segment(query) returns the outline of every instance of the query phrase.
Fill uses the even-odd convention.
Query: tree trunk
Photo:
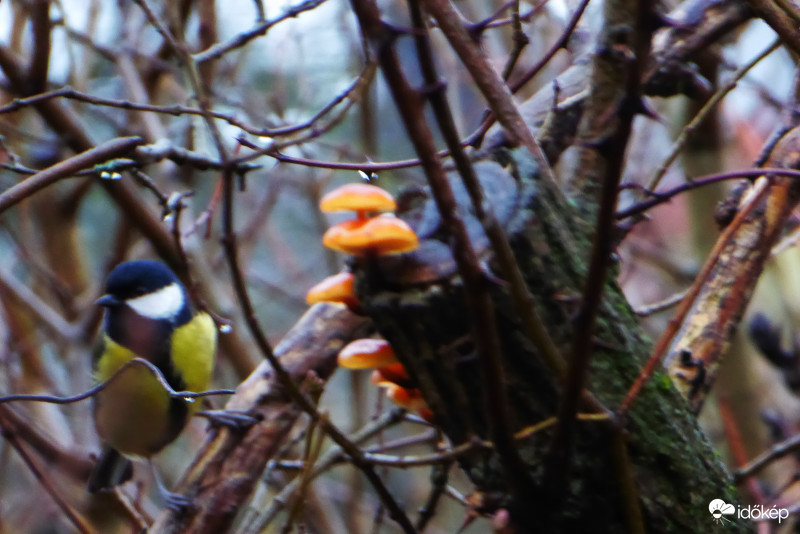
[[[488,441],[491,413],[482,369],[470,331],[462,285],[443,237],[432,202],[417,202],[403,214],[422,238],[420,250],[409,257],[362,258],[356,264],[358,293],[367,312],[419,386],[438,423],[455,446],[477,439]],[[708,503],[714,499],[736,504],[737,498],[729,476],[697,424],[686,403],[665,374],[659,370],[642,392],[623,423],[637,497],[648,533],[687,532],[712,522]],[[625,532],[629,527],[624,488],[625,463],[614,450],[616,428],[607,421],[578,421],[566,497],[554,503],[542,481],[553,425],[516,441],[536,488],[533,495],[513,495],[497,451],[480,446],[460,458],[460,465],[476,485],[487,508],[507,508],[516,532],[599,532]],[[577,308],[591,246],[576,224],[575,208],[538,178],[535,162],[521,149],[511,153],[507,167],[489,161],[475,165],[490,203],[504,226],[538,312],[562,353],[566,353],[573,335],[572,315]],[[479,223],[463,207],[469,205],[457,175],[451,175],[451,186],[463,200],[461,215],[485,264],[501,345],[508,404],[514,433],[555,416],[561,387],[555,374],[546,366],[517,318],[507,284],[494,277],[499,275]],[[587,389],[610,411],[617,407],[650,353],[650,345],[618,286],[609,279],[596,327],[594,357]],[[733,532],[749,531],[749,524],[735,520],[726,526]]]

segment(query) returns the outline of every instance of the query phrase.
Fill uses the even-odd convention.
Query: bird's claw
[[[250,411],[228,410],[206,410],[198,412],[196,415],[206,418],[210,424],[214,425],[225,426],[235,430],[246,430],[262,420]]]

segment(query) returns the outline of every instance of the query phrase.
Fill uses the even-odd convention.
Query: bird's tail
[[[94,493],[112,490],[114,486],[124,483],[132,477],[132,463],[115,449],[109,447],[105,447],[102,454],[95,465],[89,478],[88,487],[89,493]]]

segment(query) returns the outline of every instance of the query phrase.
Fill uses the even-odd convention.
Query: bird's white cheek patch
[[[128,300],[127,304],[140,315],[152,319],[165,319],[170,318],[178,314],[184,305],[184,294],[178,284],[174,283],[152,293]]]

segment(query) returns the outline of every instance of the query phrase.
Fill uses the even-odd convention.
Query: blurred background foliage
[[[189,150],[201,159],[217,161],[219,149],[201,113],[127,109],[125,102],[199,109],[190,73],[146,16],[145,4],[194,60],[203,93],[212,110],[237,120],[214,119],[224,149],[231,157],[255,154],[238,139],[263,147],[276,146],[287,156],[319,161],[382,162],[415,157],[380,74],[368,69],[360,33],[347,1],[190,0],[151,2],[120,0],[0,1],[0,106],[18,98],[69,87],[86,98],[52,97],[94,144],[128,134]],[[57,182],[0,216],[0,392],[72,395],[91,386],[90,360],[101,317],[95,302],[108,270],[122,260],[157,256],[151,242],[138,231],[127,210],[108,195],[97,172]],[[91,455],[98,451],[89,402],[63,406],[34,403],[0,405],[0,422],[7,439],[0,440],[0,533],[72,532],[82,523],[95,532],[126,532],[158,510],[145,469],[124,489],[130,504],[127,512],[114,497],[90,497],[84,490]],[[320,247],[322,231],[340,216],[323,216],[316,208],[320,195],[335,185],[360,179],[357,172],[282,162],[264,155],[254,158],[235,200],[239,252],[259,320],[275,344],[305,310],[304,293],[318,280],[341,269],[343,258]],[[214,387],[236,387],[260,359],[237,307],[220,243],[219,170],[196,164],[179,165],[167,158],[119,174],[138,204],[169,234],[177,221],[145,182],[164,195],[192,192],[177,222],[197,293],[211,309],[232,322],[232,332],[222,335]],[[688,288],[719,232],[712,213],[727,189],[722,185],[687,194],[652,210],[619,247],[619,279],[634,307],[643,308]],[[752,166],[792,91],[793,60],[781,47],[751,69],[694,134],[679,158],[668,169],[661,187],[678,185],[690,177]],[[702,422],[730,465],[739,465],[797,429],[800,401],[782,384],[781,372],[756,353],[742,331]],[[334,467],[306,489],[302,520],[306,532],[394,532],[371,489],[350,465]],[[43,113],[33,104],[0,110],[0,190],[74,153],[68,129],[43,119]],[[672,142],[703,103],[677,97],[667,100],[649,99],[659,119],[637,118],[623,181],[646,184],[667,155]],[[797,247],[791,241],[773,258],[751,305],[777,325],[787,348],[800,314]],[[391,407],[368,382],[368,373],[338,372],[328,384],[320,406],[348,433],[356,430]],[[769,46],[775,37],[763,23],[752,22],[707,51],[697,68],[716,87]],[[516,67],[522,71],[534,64],[560,35],[577,2],[552,0],[538,3],[519,2],[523,30],[529,39]],[[462,136],[477,128],[485,106],[469,76],[439,34],[433,33],[437,57]],[[534,94],[590,48],[600,17],[600,0],[591,4],[568,44],[517,96],[521,101]],[[240,511],[240,533],[261,524],[276,494],[298,471],[280,461],[272,463],[248,510]],[[412,512],[423,504],[430,491],[430,468],[382,470],[393,494]],[[393,453],[411,454],[434,450],[440,436],[420,424],[404,423],[386,430],[371,445],[394,444]],[[455,532],[468,516],[466,506],[454,495],[471,491],[465,476],[451,471],[452,498],[443,499],[426,532]],[[157,460],[171,481],[186,467],[204,434],[204,422],[194,422],[179,440]],[[513,29],[504,13],[481,39],[499,71],[513,48]],[[424,176],[414,167],[379,172],[378,184],[392,191],[423,186]],[[756,490],[777,493],[798,467],[791,456],[772,467]],[[470,21],[485,20],[506,4],[500,0],[461,0],[457,6]],[[410,39],[399,39],[397,48],[412,84],[420,83]],[[404,1],[380,1],[385,18],[400,27],[409,25]],[[657,338],[670,316],[670,308],[641,315],[650,332]],[[293,134],[274,133],[275,129],[303,123],[344,94],[328,113]],[[31,84],[23,93],[8,72],[14,61],[28,69]],[[302,420],[280,460],[302,457]],[[278,533],[287,522],[285,511],[263,528]],[[485,532],[489,524],[481,518],[466,531]],[[569,169],[569,150],[556,169]],[[44,16],[48,43],[36,23]],[[37,66],[45,76],[34,85]],[[791,491],[781,498],[795,502]]]

